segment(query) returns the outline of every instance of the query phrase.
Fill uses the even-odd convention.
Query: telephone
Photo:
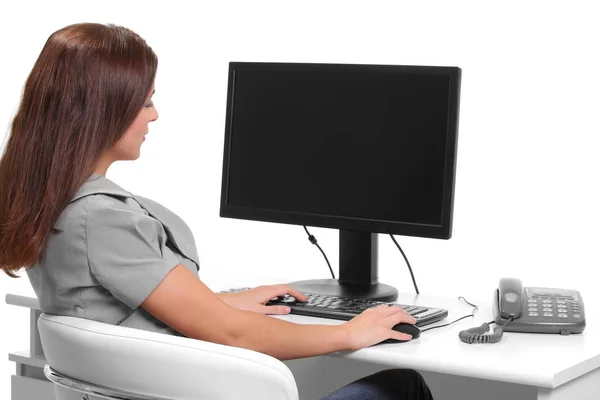
[[[565,335],[582,332],[586,326],[583,301],[579,292],[574,290],[527,287],[523,288],[520,280],[512,278],[505,278],[500,280],[498,288],[495,292],[494,307],[494,319],[496,324],[503,327],[504,332],[549,333],[555,333]]]

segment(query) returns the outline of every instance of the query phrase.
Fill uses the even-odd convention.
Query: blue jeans
[[[325,397],[321,400],[419,400],[433,400],[430,390],[420,374],[417,371],[409,369],[388,369],[365,377],[355,381],[339,389]]]

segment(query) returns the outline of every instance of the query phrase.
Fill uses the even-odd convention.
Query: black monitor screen
[[[221,209],[222,216],[363,231],[449,238],[450,233],[454,176],[460,69],[453,67],[427,67],[315,64],[230,63],[223,189]]]

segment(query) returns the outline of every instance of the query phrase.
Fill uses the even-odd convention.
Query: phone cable
[[[434,329],[449,326],[463,319],[471,317],[474,317],[475,312],[478,310],[478,306],[468,301],[462,296],[461,296],[457,299],[462,300],[473,307],[472,313],[468,315],[466,315],[451,322],[445,324],[429,327],[425,329],[422,329],[421,332],[423,332]]]
[[[513,317],[511,317],[500,327],[495,321],[491,321],[488,323],[483,323],[480,327],[476,327],[465,330],[459,332],[459,338],[464,342],[469,344],[482,343],[495,343],[499,342],[502,338],[504,330],[507,324],[513,320]],[[491,323],[496,323],[493,333],[489,333]]]
[[[514,319],[511,317],[501,326],[496,326],[493,333],[488,333],[490,329],[490,324],[496,323],[493,320],[487,323],[483,323],[481,326],[468,329],[459,332],[459,338],[464,342],[469,344],[480,343],[495,343],[500,341],[503,335],[503,330],[506,325]],[[465,318],[474,317],[475,312],[478,310],[478,306],[468,301],[462,296],[457,299],[462,300],[473,307],[472,314],[464,316],[446,324],[430,327],[421,331],[422,332],[451,325]]]

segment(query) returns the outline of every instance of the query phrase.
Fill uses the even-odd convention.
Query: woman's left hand
[[[282,305],[267,306],[266,303],[276,297],[287,295],[291,295],[299,301],[307,301],[307,296],[297,290],[286,284],[280,284],[278,285],[265,285],[235,293],[218,293],[219,298],[231,306],[243,310],[250,311],[262,314],[288,314],[290,311],[289,307]]]

